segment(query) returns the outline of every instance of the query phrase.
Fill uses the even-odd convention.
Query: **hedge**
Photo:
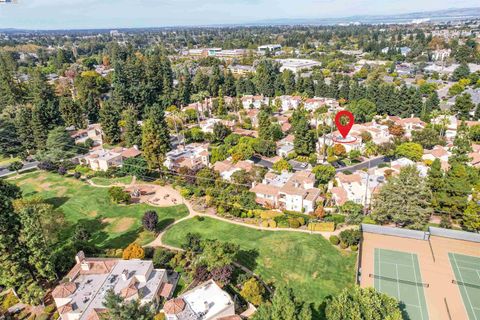
[[[282,213],[277,211],[269,210],[267,211],[263,211],[260,213],[260,217],[263,219],[270,219],[274,218],[278,216],[282,216],[284,214]]]
[[[333,235],[331,236],[330,236],[329,240],[331,244],[336,245],[338,245],[340,241],[338,237],[339,236]]]
[[[358,250],[358,246],[357,245],[353,245],[351,246],[350,247],[351,251],[357,251]]]
[[[313,222],[308,224],[308,228],[307,229],[311,231],[318,231],[333,232],[335,229],[335,223],[333,222]]]

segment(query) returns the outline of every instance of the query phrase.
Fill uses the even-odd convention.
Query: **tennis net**
[[[369,274],[369,277],[372,278],[389,281],[395,282],[412,285],[415,286],[421,286],[426,288],[430,287],[428,283],[424,283],[407,280],[403,280],[401,279],[388,277],[379,275]]]

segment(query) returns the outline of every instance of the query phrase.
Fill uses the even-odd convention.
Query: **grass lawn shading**
[[[126,177],[112,178],[95,177],[91,178],[91,180],[94,184],[103,186],[107,186],[117,184],[130,184],[132,181],[132,176],[124,176]]]
[[[387,294],[396,298],[400,301],[404,308],[404,318],[414,320],[427,320],[429,319],[424,290],[429,285],[422,283],[421,275],[417,255],[410,253],[383,249],[375,248],[374,271],[374,275],[368,275],[374,277],[374,287],[379,291]]]
[[[453,253],[449,253],[449,258],[455,277],[454,282],[459,288],[466,311],[470,320],[480,320],[480,257],[476,257]]]
[[[108,188],[93,187],[84,182],[69,177],[61,176],[57,174],[40,171],[32,172],[8,180],[21,188],[25,197],[34,196],[40,196],[47,202],[62,210],[69,225],[65,232],[65,237],[71,236],[78,224],[84,225],[92,234],[92,242],[102,248],[124,248],[130,243],[136,240],[142,245],[153,241],[155,237],[154,233],[143,230],[141,220],[145,211],[150,210],[155,210],[159,217],[159,229],[164,228],[176,220],[188,215],[188,209],[183,205],[162,208],[150,206],[145,204],[118,205],[111,202],[108,195]]]
[[[209,218],[199,219],[193,218],[179,223],[168,229],[161,240],[166,244],[179,247],[185,242],[187,233],[198,233],[205,239],[216,239],[230,242],[240,245],[239,263],[252,270],[266,281],[274,280],[276,284],[284,283],[291,287],[299,298],[305,301],[313,303],[317,306],[328,296],[337,294],[346,287],[353,286],[354,280],[356,254],[341,251],[332,246],[329,242],[320,235],[296,232],[257,230]]]

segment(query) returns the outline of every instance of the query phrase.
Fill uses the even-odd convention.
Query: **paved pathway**
[[[284,228],[272,228],[249,224],[244,222],[219,216],[215,214],[205,213],[195,210],[191,202],[183,198],[178,191],[170,186],[160,186],[152,184],[143,184],[146,185],[153,186],[163,189],[166,194],[174,195],[182,200],[181,204],[185,204],[189,211],[189,215],[174,222],[159,233],[154,241],[146,245],[148,247],[158,247],[160,246],[174,250],[179,250],[179,248],[169,246],[163,243],[162,240],[163,235],[172,227],[177,224],[188,219],[194,218],[196,216],[208,217],[225,222],[253,229],[277,232],[297,232],[321,235],[327,239],[332,235],[338,235],[342,230],[356,228],[356,226],[346,226],[332,232],[312,231],[304,229]],[[90,185],[98,187],[108,187],[110,186],[97,185],[90,180],[86,180]],[[114,184],[117,186],[122,186],[126,187],[135,185],[135,181],[132,181],[129,185],[122,184]],[[149,205],[161,207],[161,205],[155,205],[154,203],[148,202]]]

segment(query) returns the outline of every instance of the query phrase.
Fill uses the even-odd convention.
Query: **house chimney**
[[[127,281],[128,280],[128,276],[129,274],[128,269],[124,269],[121,276],[123,281]]]
[[[85,271],[89,271],[90,269],[90,263],[89,265],[88,261],[83,260],[81,263],[81,270]]]
[[[75,259],[77,264],[81,263],[85,258],[85,255],[83,251],[80,251],[76,254]]]

